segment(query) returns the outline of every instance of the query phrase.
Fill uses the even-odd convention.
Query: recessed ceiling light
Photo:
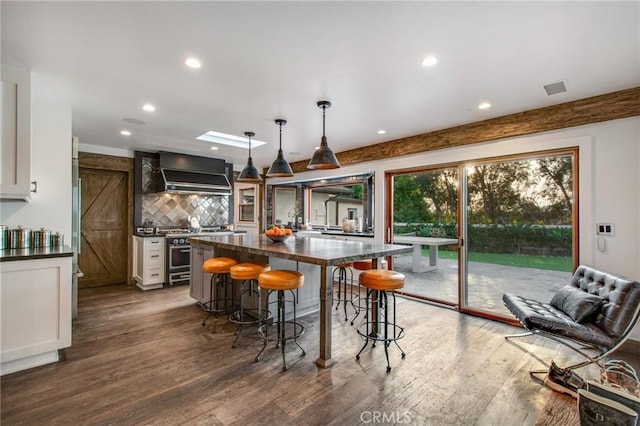
[[[382,135],[386,134],[386,130],[382,129],[379,129],[377,132],[378,135]]]
[[[294,156],[301,155],[301,152],[295,151],[290,151],[289,154],[290,155]]]
[[[185,60],[185,64],[189,67],[194,69],[198,69],[201,68],[201,63],[198,59],[194,57],[190,57]]]
[[[154,105],[150,104],[144,104],[142,107],[143,110],[149,112],[153,112],[157,109],[156,108]]]
[[[482,110],[487,109],[491,107],[491,104],[487,102],[483,102],[478,105],[478,109]]]
[[[131,132],[127,130],[121,130],[120,133],[121,135],[126,136],[130,136],[131,134]]]
[[[211,146],[210,149],[215,151],[219,149],[217,146]]]
[[[436,57],[432,56],[428,56],[424,58],[421,63],[423,67],[430,67],[435,65],[438,61],[438,60]]]
[[[240,137],[236,136],[213,131],[209,131],[197,137],[196,139],[199,140],[212,143],[216,143],[231,146],[242,148],[249,148],[248,138]],[[251,147],[254,148],[266,144],[266,142],[258,140],[251,138]]]

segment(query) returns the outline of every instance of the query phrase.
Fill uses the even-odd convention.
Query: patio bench
[[[568,370],[579,368],[595,362],[619,348],[629,336],[637,323],[640,315],[640,283],[594,269],[588,266],[580,265],[575,271],[568,285],[559,290],[548,303],[508,293],[503,294],[503,302],[527,331],[523,333],[505,336],[506,339],[537,334],[550,338],[572,349],[585,357],[586,361],[564,368]],[[581,349],[594,349],[598,353],[592,356]]]

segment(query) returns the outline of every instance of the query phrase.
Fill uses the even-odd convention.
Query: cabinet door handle
[[[154,258],[158,258],[160,256],[158,255],[153,255],[150,257]]]
[[[153,277],[158,276],[159,276],[159,273],[155,273],[157,274],[151,274],[151,276],[155,276]]]

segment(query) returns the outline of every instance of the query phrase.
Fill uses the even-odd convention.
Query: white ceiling
[[[221,158],[234,162],[237,171],[246,163],[247,150],[223,147],[215,152],[195,138],[209,129],[240,136],[247,130],[255,131],[256,138],[270,143],[252,150],[257,167],[267,167],[276,155],[278,139],[277,117],[289,120],[283,131],[283,151],[290,162],[308,159],[322,134],[322,112],[315,103],[325,98],[333,103],[326,116],[326,132],[330,147],[336,152],[467,123],[610,92],[640,86],[640,2],[406,2],[402,1],[376,2],[177,2],[15,2],[1,1],[2,62],[29,68],[56,89],[48,92],[55,100],[72,106],[73,132],[82,144],[143,151],[165,150]],[[548,97],[542,85],[565,80],[570,91]],[[183,61],[192,54],[204,63],[199,71],[188,69]],[[430,69],[419,64],[426,55],[437,55],[439,63]],[[140,106],[149,101],[158,107],[155,113],[144,113]],[[492,108],[482,111],[476,108],[481,101],[491,102]],[[145,121],[145,125],[125,123],[124,117]],[[125,138],[118,133],[125,127],[134,134]],[[375,133],[381,128],[388,132],[383,136]]]

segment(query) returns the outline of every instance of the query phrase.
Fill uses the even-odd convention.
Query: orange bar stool
[[[212,316],[215,318],[212,329],[214,334],[218,318],[222,315],[227,315],[234,311],[232,282],[230,278],[230,268],[238,263],[235,259],[224,257],[215,257],[206,260],[202,267],[204,272],[211,274],[209,301],[204,303],[202,308],[209,313],[202,323],[202,327],[206,325],[206,321]]]
[[[360,290],[358,287],[358,299],[354,300],[353,305],[355,309],[355,315],[352,319],[351,324],[353,326],[355,321],[362,311],[367,309],[365,298],[360,297]],[[366,259],[352,262],[353,268],[359,271],[365,271],[373,269],[372,263],[372,259]]]
[[[333,302],[336,302],[336,310],[338,310],[340,303],[342,303],[345,317],[345,321],[348,321],[347,310],[347,304],[350,304],[355,307],[354,303],[358,300],[360,294],[356,294],[353,290],[353,272],[350,268],[354,265],[351,262],[347,263],[336,265],[336,266],[333,272],[333,282],[335,282],[337,277],[337,293],[334,292]]]
[[[283,371],[287,371],[285,352],[285,345],[288,340],[293,340],[296,345],[302,350],[302,356],[306,355],[305,350],[298,344],[297,340],[304,332],[304,328],[301,324],[297,322],[296,312],[297,296],[295,290],[303,286],[304,282],[304,275],[298,271],[284,270],[273,270],[260,273],[258,277],[258,285],[263,289],[267,290],[269,297],[273,292],[277,293],[276,301],[271,303],[277,303],[277,320],[270,325],[267,321],[263,321],[258,330],[263,342],[263,347],[257,355],[255,359],[256,363],[260,360],[260,356],[270,342],[276,341],[276,348],[281,347],[283,363]],[[286,304],[292,305],[293,309],[293,315],[292,319],[286,319]],[[291,296],[290,300],[286,298],[287,290]]]
[[[231,347],[235,347],[241,335],[243,328],[254,324],[258,324],[263,315],[261,304],[261,293],[258,287],[258,277],[260,273],[270,271],[270,265],[266,264],[246,263],[239,263],[229,267],[230,279],[240,282],[239,309],[229,315],[229,321],[235,324],[236,328],[235,337]],[[255,295],[257,303],[251,298]]]
[[[404,329],[396,323],[396,302],[395,291],[404,287],[405,279],[404,275],[396,271],[376,269],[362,272],[359,277],[359,284],[367,289],[366,302],[368,307],[370,302],[377,307],[377,315],[373,315],[374,306],[369,307],[366,311],[364,323],[357,327],[358,333],[365,339],[365,343],[356,356],[357,361],[368,344],[369,340],[373,341],[372,348],[378,341],[383,342],[387,364],[387,373],[391,370],[389,359],[388,348],[393,341],[400,350],[403,359],[407,356],[399,345],[397,341],[405,336]],[[389,303],[389,294],[392,299]]]

